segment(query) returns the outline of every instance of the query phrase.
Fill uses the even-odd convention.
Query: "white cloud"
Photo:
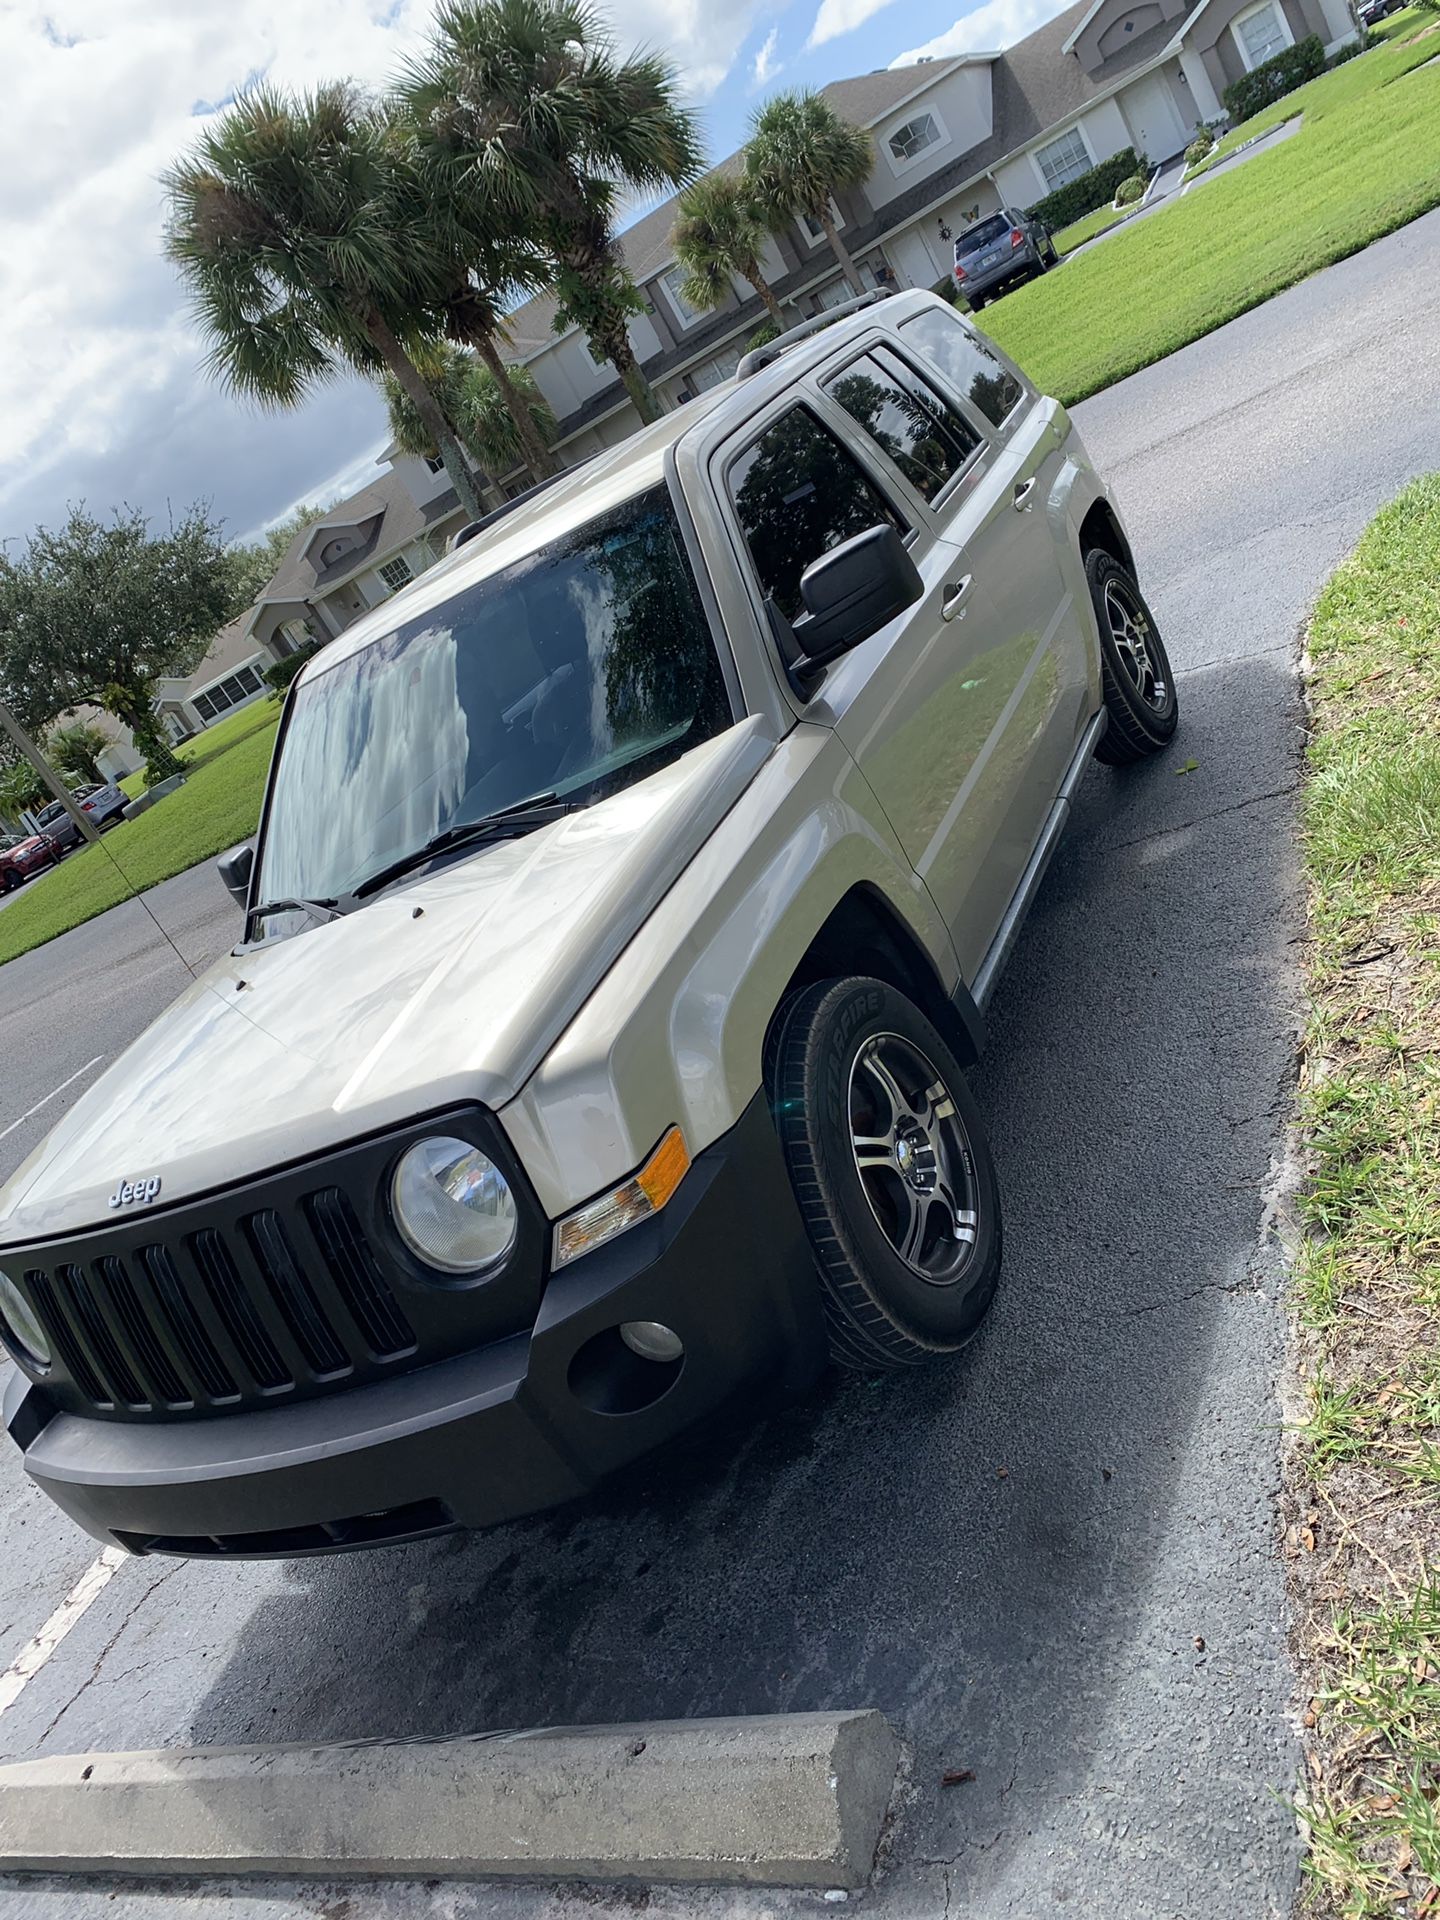
[[[9,107],[0,125],[0,499],[0,542],[62,517],[67,501],[84,497],[98,512],[123,499],[155,515],[206,496],[236,535],[257,528],[296,500],[332,492],[331,482],[384,443],[384,414],[372,389],[353,379],[324,390],[296,414],[262,414],[244,408],[204,376],[180,287],[161,251],[162,171],[193,142],[205,119],[254,77],[300,88],[337,75],[379,85],[426,32],[434,0],[82,0],[0,0],[0,41]],[[705,100],[734,65],[762,0],[623,0],[617,23],[625,43],[655,45],[677,59],[689,94]]]
[[[822,0],[806,44],[808,49],[813,49],[855,30],[887,6],[892,4],[892,0]]]
[[[1003,50],[1023,38],[1062,11],[1069,0],[987,0],[932,40],[898,55],[890,64],[897,68],[924,59],[940,59],[963,53]]]
[[[762,88],[782,69],[784,62],[776,60],[775,56],[779,33],[778,27],[773,27],[754,57],[751,69],[752,88]]]

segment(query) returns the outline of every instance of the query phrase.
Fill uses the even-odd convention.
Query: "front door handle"
[[[941,607],[942,618],[947,621],[965,617],[966,605],[973,583],[973,574],[966,574],[957,582],[946,587]]]
[[[1016,511],[1028,511],[1037,485],[1037,480],[1033,476],[1027,480],[1017,484],[1014,491],[1013,502]]]

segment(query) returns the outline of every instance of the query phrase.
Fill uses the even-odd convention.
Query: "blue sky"
[[[123,502],[159,519],[199,498],[209,501],[231,537],[253,535],[302,500],[329,500],[358,489],[372,474],[386,434],[383,410],[373,390],[351,378],[321,389],[296,412],[270,415],[242,405],[208,378],[178,284],[161,251],[161,172],[194,140],[201,125],[254,76],[291,88],[342,75],[378,87],[425,37],[434,0],[74,0],[0,0],[0,53],[7,79],[7,110],[0,123],[0,543],[22,539],[36,523],[55,524],[74,500],[102,513]],[[915,55],[1008,45],[1058,9],[1053,0],[983,0],[960,15],[960,0],[623,0],[609,10],[619,40],[665,51],[702,114],[715,158],[740,145],[758,100],[785,85],[818,85]]]

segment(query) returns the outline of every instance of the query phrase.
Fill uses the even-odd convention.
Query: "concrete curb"
[[[0,1767],[0,1870],[168,1876],[200,1874],[582,1879],[857,1888],[867,1881],[896,1777],[899,1743],[879,1711],[859,1711],[529,1731],[450,1739],[302,1747],[217,1748],[48,1758]]]

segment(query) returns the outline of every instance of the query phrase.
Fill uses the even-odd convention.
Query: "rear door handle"
[[[1027,480],[1017,484],[1014,491],[1013,502],[1016,511],[1028,511],[1038,482],[1033,476]]]
[[[941,607],[942,618],[947,621],[964,617],[968,598],[973,584],[973,574],[966,574],[957,582],[946,587]]]

